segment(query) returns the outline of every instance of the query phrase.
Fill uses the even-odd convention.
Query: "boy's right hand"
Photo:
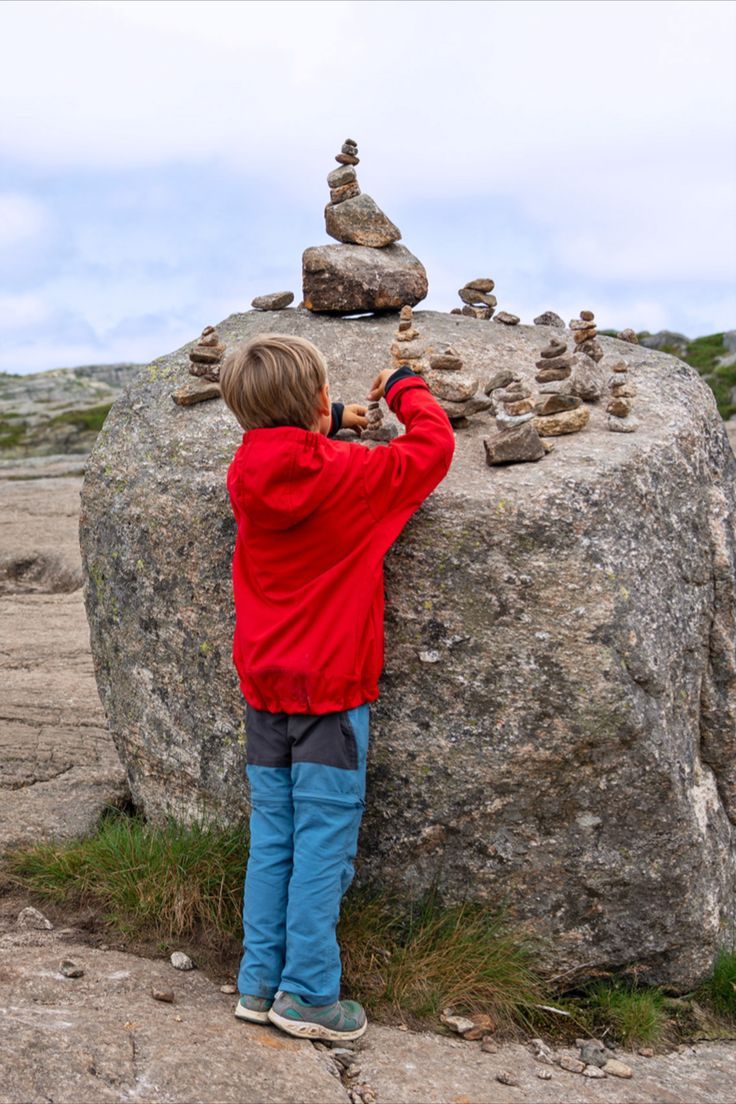
[[[382,370],[374,380],[368,395],[368,400],[372,402],[378,401],[384,394],[385,385],[389,377],[395,372],[395,368],[391,368]]]

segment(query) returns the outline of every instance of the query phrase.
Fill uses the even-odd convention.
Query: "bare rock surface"
[[[607,1077],[595,1081],[535,1059],[532,1045],[500,1042],[485,1050],[482,1044],[370,1024],[364,1037],[346,1051],[330,1052],[266,1026],[248,1024],[233,1017],[236,995],[223,994],[217,984],[198,971],[174,971],[167,961],[92,947],[80,941],[74,928],[18,931],[0,915],[0,1019],[3,1042],[0,1070],[0,1104],[95,1104],[136,1101],[158,1104],[195,1100],[204,1104],[348,1104],[350,1087],[365,1086],[384,1104],[443,1104],[468,1101],[490,1104],[731,1104],[736,1076],[736,1045],[728,1042],[704,1043],[647,1058],[627,1051],[615,1052],[633,1071],[630,1080]],[[577,1056],[577,1048],[553,1049],[552,1060]],[[61,963],[72,960],[78,976],[63,976]],[[512,1069],[514,1086],[497,1081]],[[549,1080],[540,1082],[539,1071],[549,1071]]]
[[[78,527],[81,475],[53,474],[74,469],[70,459],[51,456],[48,461],[18,462],[0,467],[0,621],[2,692],[0,711],[0,850],[44,838],[77,836],[91,829],[107,804],[121,804],[128,797],[125,775],[111,740],[95,682],[83,597]]]
[[[639,979],[687,988],[709,972],[716,949],[730,940],[734,927],[736,787],[736,464],[710,390],[691,367],[666,354],[601,336],[605,365],[626,353],[637,390],[637,434],[608,433],[604,404],[593,405],[584,431],[555,439],[555,450],[533,464],[488,467],[482,443],[494,424],[482,413],[458,433],[450,474],[415,514],[386,558],[386,660],[380,699],[373,704],[367,807],[359,854],[359,879],[417,897],[437,878],[444,897],[506,904],[518,929],[539,936],[558,972],[637,965]],[[196,816],[204,806],[226,819],[245,814],[243,705],[231,659],[233,617],[230,572],[234,533],[224,476],[243,432],[220,400],[181,409],[169,397],[187,372],[186,347],[155,362],[114,405],[90,457],[81,501],[87,604],[98,685],[137,801],[150,816]],[[313,339],[326,355],[335,399],[360,402],[375,374],[389,362],[393,319],[328,319],[298,311],[269,316],[269,327]],[[424,312],[414,318],[430,353],[451,345],[482,388],[498,371],[513,370],[529,385],[550,330],[543,326],[495,326],[467,317]],[[260,330],[262,314],[234,315],[218,328],[228,346]]]

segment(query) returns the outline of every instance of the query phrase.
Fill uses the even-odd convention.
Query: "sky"
[[[403,242],[427,267],[430,291],[422,307],[449,311],[467,279],[494,277],[499,305],[527,321],[548,308],[570,320],[583,308],[594,310],[600,328],[671,329],[693,336],[736,328],[736,7],[730,0],[497,0],[325,0],[268,1],[130,0],[4,0],[0,10],[0,326],[0,370],[23,373],[79,364],[148,361],[185,343],[263,293],[290,288],[300,300],[302,249],[329,241],[324,229],[325,179],[346,136],[360,145],[359,184],[401,229]]]

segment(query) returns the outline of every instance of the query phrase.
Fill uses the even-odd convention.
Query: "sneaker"
[[[355,1001],[345,1000],[322,1006],[309,1005],[298,995],[279,990],[276,994],[268,1014],[269,1021],[289,1034],[294,1036],[333,1041],[347,1041],[356,1039],[363,1035],[367,1027],[367,1020],[362,1006]]]
[[[250,995],[242,995],[235,1009],[235,1016],[248,1021],[258,1023],[269,1023],[269,1018],[268,1014],[273,1002],[272,998],[266,998]]]

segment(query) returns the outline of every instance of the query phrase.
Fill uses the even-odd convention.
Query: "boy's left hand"
[[[351,428],[360,436],[363,428],[367,428],[367,407],[360,404],[345,404],[343,411],[341,428]]]

